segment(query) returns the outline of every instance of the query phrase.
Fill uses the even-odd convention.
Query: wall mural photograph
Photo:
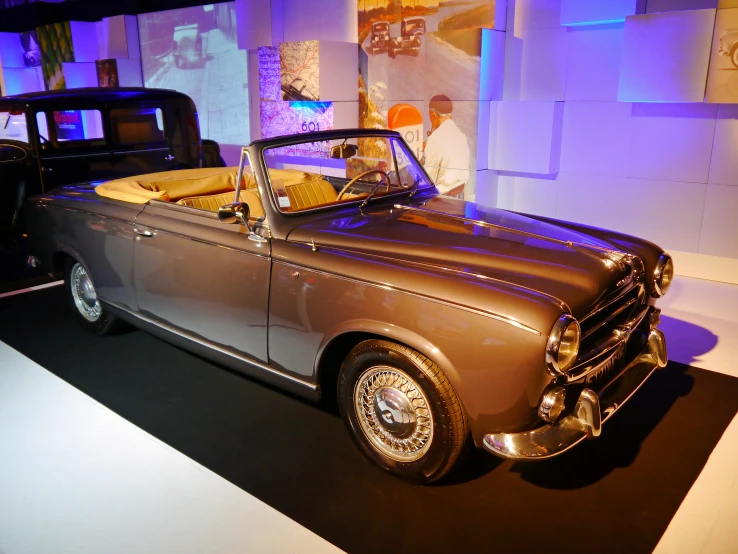
[[[719,9],[716,16],[706,93],[706,102],[717,103],[738,103],[738,8],[731,9]]]
[[[362,49],[359,80],[360,98],[360,127],[387,128],[401,131],[443,194],[474,198],[483,29],[494,27],[495,2],[483,1],[389,0],[359,0],[359,39]],[[375,154],[382,154],[383,143],[374,144]]]
[[[238,49],[236,34],[236,20],[235,1],[139,15],[138,19],[144,83],[147,88],[174,89],[190,96],[197,107],[202,137],[224,144],[246,145],[250,140],[249,126],[247,52]]]

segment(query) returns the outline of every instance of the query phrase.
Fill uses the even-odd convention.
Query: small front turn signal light
[[[558,418],[564,409],[565,405],[566,392],[564,388],[558,386],[551,389],[543,396],[538,412],[539,417],[544,421],[548,423],[554,423]]]

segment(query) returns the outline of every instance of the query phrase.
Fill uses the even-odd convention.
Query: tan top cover
[[[139,204],[144,204],[153,199],[164,201],[176,201],[183,198],[216,194],[235,190],[236,180],[238,171],[238,167],[222,167],[220,168],[206,168],[168,171],[124,178],[102,183],[96,187],[96,193],[104,197]],[[244,173],[244,188],[255,188],[255,181],[250,170],[246,169]]]

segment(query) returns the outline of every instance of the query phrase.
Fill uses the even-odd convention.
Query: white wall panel
[[[513,0],[508,3],[508,23],[507,32],[513,31],[517,35],[519,31],[531,29],[550,29],[560,27],[561,0]]]
[[[19,33],[12,32],[0,32],[0,66],[3,68],[25,68],[23,52]]]
[[[720,0],[647,0],[646,7],[646,11],[649,13],[672,11],[694,10],[701,9],[706,9],[722,7],[728,7],[726,6],[718,6]]]
[[[324,40],[350,42],[358,42],[358,5],[357,0],[282,0],[282,10],[284,37],[282,41],[286,42],[310,40]]]
[[[503,87],[503,99],[510,100],[553,101],[564,100],[566,81],[566,28],[558,26],[554,28],[526,30],[521,38],[508,33],[505,49],[505,79],[511,79],[510,84],[505,83]]]
[[[620,75],[618,100],[625,101],[668,102],[702,102],[704,98],[711,42],[716,10],[694,10],[633,16],[626,18]]]
[[[271,0],[236,0],[237,32],[237,40],[239,49],[255,49],[261,46],[273,45],[272,28],[272,4]]]
[[[476,184],[475,197],[474,201],[481,205],[489,207],[497,207],[498,185],[498,172],[491,170],[478,170],[476,173]]]
[[[98,43],[98,59],[125,58],[129,56],[128,38],[126,28],[127,20],[127,16],[119,16],[104,18],[96,24]],[[137,18],[133,18],[134,22]]]
[[[706,183],[708,179],[710,161],[717,111],[717,106],[702,104],[632,104],[632,137],[629,155],[628,176],[640,178]]]
[[[356,128],[360,125],[358,121],[359,115],[359,109],[358,100],[352,102],[346,101],[333,103],[334,117],[334,129]]]
[[[545,174],[558,172],[561,144],[561,130],[563,119],[563,103],[557,102],[497,102],[496,167],[489,168],[514,172]]]
[[[600,26],[571,28],[566,34],[566,52],[567,58],[566,73],[565,101],[617,101],[624,28],[622,24]]]
[[[12,95],[30,92],[36,92],[45,90],[44,80],[43,79],[42,69],[40,66],[31,68],[3,68],[3,79],[4,85],[3,94],[8,95]]]
[[[515,176],[514,210],[525,213],[550,217],[556,217],[557,194],[558,184],[555,179],[543,179]]]
[[[738,105],[719,105],[710,165],[709,184],[738,185]]]
[[[74,54],[74,61],[79,62],[93,62],[99,58],[99,52],[97,28],[98,23],[92,22],[87,22],[71,21],[70,24]]]
[[[497,203],[496,207],[508,210],[515,210],[515,177],[508,175],[499,174],[497,180]]]
[[[62,64],[63,72],[66,84],[66,88],[73,89],[73,88],[98,87],[98,82],[96,64],[91,62],[66,62]]]
[[[711,255],[738,258],[738,186],[708,185],[706,195],[699,246],[699,253]]]
[[[619,176],[627,176],[627,170],[631,136],[631,104],[615,102],[564,102],[564,111],[560,171],[568,173],[580,173]]]
[[[603,1],[591,0],[562,0],[561,7],[561,16],[560,20],[562,25],[587,25],[617,21],[624,21],[627,16],[634,15],[639,13],[639,5],[644,4],[645,0],[607,0]]]
[[[120,58],[116,60],[118,70],[120,87],[142,87],[143,85],[142,67],[139,59]]]
[[[556,216],[562,219],[576,221],[600,227],[612,229],[648,239],[663,247],[689,252],[697,252],[698,242],[706,185],[700,184],[612,177],[598,177],[560,173],[559,178],[559,192]]]

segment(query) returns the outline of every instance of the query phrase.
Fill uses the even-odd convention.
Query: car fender
[[[367,319],[352,319],[340,323],[326,333],[319,347],[314,363],[314,374],[319,381],[320,376],[318,372],[323,355],[327,347],[336,339],[346,334],[355,332],[373,334],[405,345],[419,352],[437,364],[452,383],[458,383],[460,378],[456,369],[452,363],[436,345],[428,339],[409,329],[393,324],[377,320]]]

